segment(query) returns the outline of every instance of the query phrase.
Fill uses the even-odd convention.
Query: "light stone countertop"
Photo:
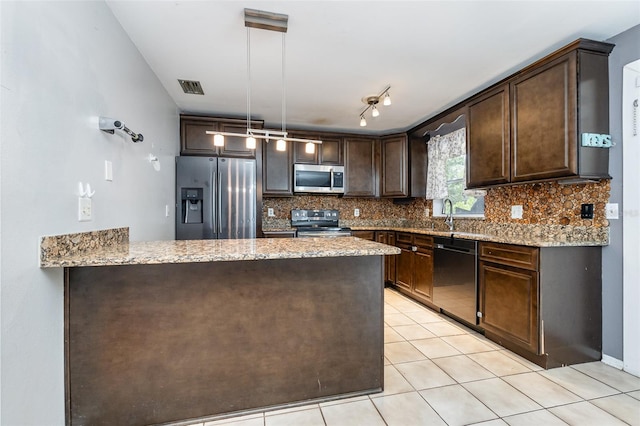
[[[480,241],[519,245],[534,247],[566,247],[589,246],[607,246],[609,241],[593,238],[590,233],[573,232],[565,233],[558,229],[549,230],[545,228],[534,228],[529,232],[522,232],[522,230],[513,230],[508,228],[499,233],[466,232],[457,230],[451,231],[434,230],[429,228],[412,227],[370,225],[372,226],[350,226],[351,231],[389,231],[404,232],[439,237],[450,237]],[[274,231],[294,231],[294,228],[263,228],[263,232]]]
[[[231,240],[194,240],[139,242],[133,242],[101,247],[76,253],[63,253],[41,256],[40,266],[44,268],[53,267],[71,267],[158,264],[228,261],[247,261],[277,259],[313,258],[328,257],[394,255],[401,253],[398,248],[353,237],[340,237],[338,238],[270,238]]]
[[[563,235],[554,237],[546,236],[512,234],[498,235],[477,233],[473,233],[458,231],[441,231],[422,228],[394,227],[351,227],[353,231],[364,230],[393,231],[412,233],[440,237],[452,237],[462,239],[509,244],[537,247],[554,247],[587,246],[604,246],[608,244],[601,241],[593,241],[581,239],[572,240],[570,236]]]

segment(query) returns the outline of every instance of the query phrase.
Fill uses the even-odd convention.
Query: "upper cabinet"
[[[509,98],[509,85],[502,85],[497,89],[484,94],[473,100],[469,103],[467,113],[467,188],[504,184],[510,182],[510,131]]]
[[[293,138],[304,139],[321,140],[322,144],[316,145],[313,153],[306,153],[306,143],[302,142],[298,142],[294,143],[294,163],[301,164],[341,165],[343,165],[343,146],[342,137],[335,135],[307,132],[291,132],[288,136]]]
[[[408,185],[409,177],[408,173],[409,163],[408,158],[409,154],[408,145],[408,140],[406,135],[397,135],[395,136],[383,137],[380,142],[381,152],[381,186],[380,197],[406,197],[409,195],[408,190]]]
[[[374,197],[378,196],[378,138],[366,138],[346,137],[344,141],[345,189],[344,196],[353,197]]]
[[[491,88],[470,99],[468,103],[467,138],[468,145],[467,188],[558,179],[570,180],[611,178],[608,172],[608,148],[582,146],[582,135],[586,133],[609,134],[608,95],[608,56],[614,46],[610,44],[580,39],[524,69]]]
[[[287,151],[277,151],[275,141],[270,142],[264,141],[262,143],[262,192],[263,196],[271,196],[280,197],[293,196],[293,180],[292,173],[293,169],[292,162],[293,157],[292,152],[292,143],[287,143]]]
[[[236,119],[229,119],[195,116],[185,115],[181,115],[180,122],[181,155],[195,155],[218,156],[256,158],[256,151],[253,149],[246,148],[246,138],[239,136],[225,136],[225,142],[223,147],[215,147],[213,141],[214,135],[205,133],[208,131],[245,134],[247,129],[246,120]],[[251,127],[257,129],[262,128],[263,122],[255,120],[251,122]]]

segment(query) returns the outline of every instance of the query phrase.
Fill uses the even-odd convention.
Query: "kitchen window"
[[[453,217],[459,217],[484,218],[484,196],[482,191],[469,191],[465,190],[465,165],[466,155],[458,155],[458,156],[447,158],[445,167],[446,183],[448,198],[452,201],[453,207]],[[447,215],[442,213],[443,203],[444,198],[438,198],[433,200],[433,217],[443,217]]]
[[[444,199],[449,198],[453,203],[453,217],[484,217],[484,191],[470,190],[465,189],[466,180],[465,176],[466,170],[466,131],[464,127],[443,135],[435,135],[428,143],[428,161],[429,167],[427,175],[427,184],[426,199],[433,199],[433,216],[438,217],[444,216],[442,209]]]

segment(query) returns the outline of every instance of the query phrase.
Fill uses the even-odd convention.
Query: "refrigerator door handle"
[[[217,214],[219,217],[219,213],[216,206],[214,204],[211,209],[211,226],[213,235],[209,238],[217,238],[215,237],[219,230],[216,228],[217,224]],[[211,189],[211,203],[213,203],[215,199],[216,195],[216,191],[218,191],[218,187],[217,172],[213,171],[211,174],[211,182],[212,180]]]
[[[218,212],[218,233],[222,232],[222,215],[220,211],[222,204],[221,186],[222,182],[222,173],[218,172],[217,175],[217,204],[216,209]]]

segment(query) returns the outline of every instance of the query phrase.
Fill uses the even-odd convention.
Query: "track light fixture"
[[[387,106],[391,105],[391,100],[389,92],[391,86],[389,84],[380,94],[376,95],[367,96],[362,99],[363,102],[368,105],[360,114],[360,126],[364,128],[367,124],[364,114],[369,110],[371,110],[371,116],[375,118],[379,116],[380,112],[377,106],[382,99],[382,105]]]

